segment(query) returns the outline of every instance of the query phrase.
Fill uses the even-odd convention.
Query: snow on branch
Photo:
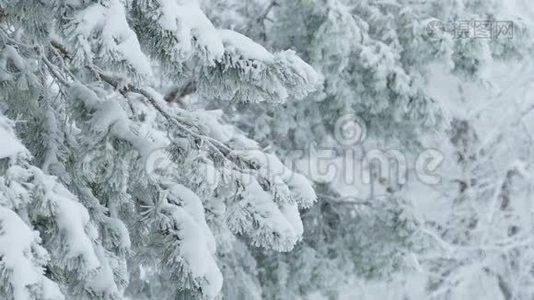
[[[67,37],[72,44],[74,51],[72,57],[74,61],[79,63],[82,67],[87,64],[99,61],[104,65],[109,65],[109,63],[118,63],[122,65],[132,73],[144,76],[150,76],[152,72],[150,63],[147,57],[141,50],[139,42],[136,35],[130,27],[128,23],[125,9],[122,3],[118,0],[109,0],[106,6],[102,4],[95,3],[82,10],[76,12],[66,31]]]
[[[37,244],[40,242],[38,234],[31,229],[15,212],[0,205],[0,255],[2,262],[0,266],[0,282],[5,282],[6,285],[0,284],[0,292],[4,295],[13,295],[14,299],[32,299],[36,295],[31,291],[36,290],[42,290],[43,294],[46,299],[57,300],[65,299],[57,284],[53,282],[48,278],[43,275],[43,266],[47,260],[47,251]],[[0,193],[0,203],[2,202],[3,195]]]
[[[139,38],[149,53],[160,61],[163,68],[178,81],[187,81],[193,79],[198,82],[198,91],[203,97],[246,102],[265,102],[283,103],[292,99],[300,99],[319,88],[322,83],[322,77],[303,61],[292,50],[278,52],[273,54],[247,37],[231,30],[216,29],[200,9],[197,2],[176,0],[167,1],[145,0],[137,3],[133,10],[134,27]]]
[[[207,65],[199,71],[199,89],[207,98],[211,98],[249,102],[260,102],[265,101],[279,103],[283,103],[291,99],[300,99],[319,88],[322,83],[322,77],[296,55],[294,51],[283,51],[272,54],[264,48],[247,37],[231,30],[218,30],[225,48],[224,56],[213,65]]]

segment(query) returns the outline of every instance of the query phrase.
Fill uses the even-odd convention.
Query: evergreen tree
[[[340,299],[349,285],[352,299],[532,299],[532,177],[531,100],[532,38],[528,1],[434,0],[429,1],[305,0],[54,0],[44,1],[0,0],[0,299],[236,299],[308,299],[312,296]],[[513,38],[473,38],[473,24],[487,20],[493,26],[502,21],[513,21]],[[415,173],[430,166],[422,154],[441,156],[439,182],[429,185]],[[334,176],[325,176],[320,169],[325,166],[336,170]]]
[[[310,206],[317,198],[308,180],[285,167],[275,155],[263,152],[256,142],[225,122],[220,110],[189,109],[165,102],[164,91],[190,83],[180,94],[182,99],[197,90],[193,98],[247,102],[284,102],[289,99],[302,98],[320,84],[322,78],[291,51],[271,53],[248,38],[234,31],[215,28],[195,1],[131,1],[106,0],[102,1],[0,1],[1,85],[2,139],[1,164],[1,256],[0,291],[5,299],[125,299],[127,295],[149,299],[212,299],[219,296],[223,280],[216,252],[218,246],[224,254],[239,251],[236,235],[246,243],[279,251],[289,251],[301,238],[303,230],[298,208]]]

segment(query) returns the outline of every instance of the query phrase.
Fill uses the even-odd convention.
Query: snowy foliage
[[[239,102],[283,102],[303,97],[320,85],[321,77],[292,51],[270,52],[239,33],[214,27],[195,1],[56,1],[29,3],[22,1],[1,1],[1,112],[0,135],[2,142],[0,153],[1,244],[0,253],[2,259],[0,292],[9,299],[124,299],[128,296],[158,299],[182,298],[217,299],[224,282],[217,256],[217,246],[231,240],[244,239],[247,244],[288,252],[302,238],[303,228],[298,208],[311,206],[316,199],[310,181],[286,168],[274,154],[264,153],[257,144],[224,120],[220,110],[187,109],[166,103],[162,94],[169,86],[188,81],[196,81],[198,98]],[[164,69],[170,77],[159,85],[153,75]],[[268,166],[274,161],[287,173],[283,177]]]
[[[0,0],[0,299],[105,299],[233,299],[342,299],[347,284],[351,299],[531,299],[534,294],[532,223],[532,100],[532,31],[534,10],[527,0],[368,1],[352,0],[50,0],[46,1]],[[366,161],[369,151],[398,151],[412,162],[426,148],[438,149],[446,163],[440,167],[440,183],[428,186],[410,174],[404,182],[391,182]],[[514,39],[461,38],[435,24],[453,24],[462,20],[514,21]],[[343,182],[339,175],[325,182],[313,170],[323,149],[332,155],[327,167],[355,175],[357,182]],[[360,140],[344,142],[339,122],[346,116],[354,117],[363,133]],[[344,162],[347,153],[356,155],[356,161]],[[407,173],[418,167],[409,164]]]

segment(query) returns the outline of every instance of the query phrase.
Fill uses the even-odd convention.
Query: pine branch
[[[186,84],[187,85],[181,86],[177,86],[172,89],[164,98],[168,103],[177,103],[182,106],[182,102],[186,99],[192,94],[196,92],[197,86],[196,88],[196,83],[193,79]]]
[[[231,148],[217,140],[205,135],[197,133],[188,128],[188,125],[183,123],[183,121],[179,120],[164,109],[152,95],[148,90],[134,86],[133,84],[129,83],[125,85],[121,85],[121,81],[113,78],[112,76],[106,74],[102,71],[98,71],[95,67],[87,67],[97,74],[100,79],[119,91],[122,95],[126,97],[128,93],[134,93],[143,95],[148,102],[168,121],[191,136],[205,142],[214,150],[226,159],[231,152]]]
[[[125,85],[123,79],[115,78],[99,68],[98,66],[92,64],[85,67],[89,70],[100,80],[108,84],[116,90],[120,92],[125,98],[131,93],[142,95],[152,107],[153,107],[170,123],[178,128],[188,136],[192,138],[203,142],[219,157],[236,171],[241,173],[253,175],[257,177],[261,177],[257,170],[260,168],[256,163],[235,154],[230,146],[201,132],[199,127],[168,112],[161,103],[157,100],[149,89],[139,87],[129,82]],[[17,41],[6,35],[7,40],[20,47],[35,53],[44,64],[53,78],[61,85],[68,89],[72,86],[72,83],[78,81],[76,77],[70,70],[65,59],[71,57],[66,47],[57,41],[49,41],[50,52],[54,54],[60,62],[59,66],[48,60],[47,53],[44,48],[25,44]]]
[[[85,66],[96,75],[99,79],[108,84],[121,93],[125,98],[129,92],[142,95],[148,102],[152,106],[168,121],[191,137],[202,141],[207,145],[221,158],[233,166],[235,170],[244,173],[250,173],[250,170],[257,170],[258,168],[254,163],[243,158],[233,155],[233,149],[227,145],[207,135],[193,131],[195,130],[201,130],[195,125],[180,119],[170,114],[159,102],[148,89],[138,87],[131,83],[123,84],[124,80],[118,79],[108,74],[95,65]],[[55,54],[60,56],[61,66],[67,73],[72,74],[67,68],[64,59],[70,57],[67,49],[56,40],[50,43],[52,48],[56,49]],[[54,77],[64,85],[69,86],[66,80],[60,75],[53,64],[42,54],[43,60],[48,67]],[[239,166],[244,164],[248,170],[245,170]]]

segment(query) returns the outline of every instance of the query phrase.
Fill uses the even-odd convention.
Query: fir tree
[[[310,183],[285,167],[275,155],[263,152],[257,144],[231,125],[226,124],[220,110],[186,109],[166,103],[162,94],[168,86],[194,81],[198,86],[195,98],[247,102],[284,102],[289,99],[301,98],[321,84],[321,77],[291,51],[271,53],[245,36],[230,30],[216,29],[195,1],[51,1],[47,2],[1,1],[1,66],[2,140],[9,148],[2,147],[1,200],[1,296],[10,299],[124,299],[128,295],[150,299],[214,299],[220,294],[223,279],[216,253],[218,246],[231,254],[235,249],[225,247],[239,236],[250,244],[280,251],[289,251],[301,238],[303,230],[298,208],[311,206],[316,197]],[[154,74],[167,78],[158,82]]]

